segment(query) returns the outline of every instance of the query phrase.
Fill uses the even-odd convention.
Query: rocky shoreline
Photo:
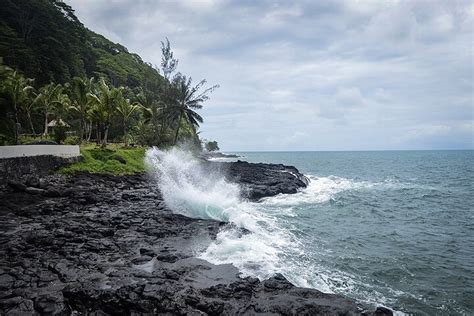
[[[263,282],[253,278],[240,278],[237,269],[230,265],[214,265],[196,258],[196,254],[205,249],[227,223],[210,220],[193,219],[173,213],[165,206],[160,193],[146,174],[119,177],[84,173],[71,176],[52,175],[9,182],[0,189],[0,314],[10,315],[27,314],[61,315],[150,314],[212,315],[227,314],[253,314],[260,313],[294,315],[306,314],[383,315],[392,313],[380,307],[375,311],[367,311],[352,301],[337,295],[326,294],[316,290],[295,287],[279,274]],[[228,179],[242,183],[246,196],[253,200],[280,193],[293,193],[308,183],[295,167],[237,162],[212,165],[227,170]]]

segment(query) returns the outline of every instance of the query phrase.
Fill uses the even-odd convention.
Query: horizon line
[[[458,149],[379,149],[357,150],[239,150],[219,150],[219,152],[237,153],[242,152],[254,152],[259,153],[266,152],[264,153],[271,152],[379,152],[412,151],[474,151],[474,148],[460,148]]]

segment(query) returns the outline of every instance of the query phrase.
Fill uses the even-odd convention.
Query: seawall
[[[22,145],[18,146],[4,146],[0,147],[0,180],[3,184],[10,180],[17,180],[30,175],[37,177],[43,176],[58,168],[62,167],[75,162],[78,162],[81,158],[79,150],[79,146],[49,145]]]

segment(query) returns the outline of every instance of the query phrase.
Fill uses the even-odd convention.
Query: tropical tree
[[[45,86],[44,86],[39,89],[39,93],[37,93],[33,103],[41,108],[43,115],[44,120],[44,124],[43,135],[46,136],[48,135],[48,127],[49,119],[50,115],[55,114],[58,122],[58,124],[64,115],[65,110],[69,103],[69,99],[64,92],[64,87],[59,84],[51,83]]]
[[[2,75],[4,78],[0,87],[0,97],[2,102],[10,106],[13,112],[14,125],[14,143],[17,144],[18,140],[19,129],[21,125],[19,117],[22,109],[26,110],[30,125],[30,127],[34,133],[33,125],[31,119],[31,93],[33,89],[32,85],[33,79],[25,78],[20,74],[18,72],[14,71],[7,75],[8,70],[4,69]]]
[[[205,147],[208,152],[217,151],[219,150],[219,147],[217,141],[208,141],[205,143]]]
[[[165,38],[165,42],[161,41],[162,59],[161,64],[164,76],[167,82],[168,81],[170,77],[170,75],[176,70],[179,61],[173,57],[173,52],[172,52],[168,38]]]
[[[147,91],[141,91],[136,96],[136,103],[140,105],[141,113],[139,123],[134,130],[140,140],[140,143],[149,145],[156,146],[163,142],[168,138],[169,138],[167,133],[165,133],[168,125],[167,118],[164,113],[164,109],[166,105],[159,96]]]
[[[103,131],[102,135],[98,132],[99,139],[102,138],[101,145],[102,147],[106,147],[107,143],[108,134],[111,122],[111,119],[115,112],[119,103],[123,97],[122,93],[123,87],[117,88],[111,87],[106,83],[104,79],[101,79],[97,91],[94,93],[89,93],[88,97],[90,101],[93,105],[94,109],[92,110],[93,116],[96,120],[99,129]]]
[[[88,78],[74,77],[72,81],[70,93],[71,101],[70,111],[71,110],[79,114],[80,130],[80,135],[79,140],[82,141],[86,135],[87,127],[87,120],[88,112],[91,108],[90,99],[87,94],[91,93],[94,85],[94,78]]]
[[[118,104],[117,103],[116,109],[117,113],[121,116],[123,128],[123,131],[125,146],[128,146],[129,134],[128,136],[129,131],[130,117],[142,106],[137,103],[131,104],[129,99],[122,98],[119,100],[117,100]]]
[[[33,100],[28,100],[30,101],[26,102],[23,104],[23,108],[27,117],[31,132],[34,135],[36,135],[36,133],[32,119],[32,113],[35,107]],[[32,91],[32,90],[33,89],[29,90]]]
[[[178,139],[181,124],[183,120],[191,125],[194,131],[195,131],[203,121],[202,117],[194,110],[202,109],[202,103],[209,99],[208,94],[219,86],[215,85],[200,92],[199,91],[205,84],[207,80],[202,80],[196,85],[192,87],[192,78],[178,73],[173,79],[173,80],[166,96],[168,102],[166,107],[164,110],[167,118],[176,125],[176,130],[174,138],[174,144],[176,144]]]

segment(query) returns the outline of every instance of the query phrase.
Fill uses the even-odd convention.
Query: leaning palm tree
[[[116,107],[116,112],[120,115],[122,119],[123,131],[124,136],[125,146],[128,146],[128,136],[130,119],[133,114],[134,113],[139,109],[142,107],[137,103],[135,103],[131,104],[129,99],[121,98],[123,99],[121,99],[117,101],[118,103]]]
[[[0,98],[2,102],[8,104],[12,107],[15,125],[14,130],[14,140],[16,145],[18,141],[19,128],[20,124],[19,117],[20,110],[25,109],[29,120],[30,127],[34,133],[33,125],[31,119],[31,92],[33,91],[33,87],[31,86],[33,79],[24,78],[24,77],[16,72],[16,71],[9,73],[5,70],[4,74],[4,78],[2,81],[0,89]]]
[[[87,114],[91,106],[90,102],[90,98],[88,98],[88,94],[91,93],[94,85],[94,78],[87,79],[87,78],[74,77],[71,86],[71,90],[70,94],[71,98],[71,105],[69,109],[79,114],[80,124],[80,135],[79,139],[81,142],[84,138],[87,130]]]
[[[166,94],[167,101],[167,105],[164,110],[166,117],[177,126],[174,138],[174,144],[176,144],[178,139],[180,129],[183,119],[190,124],[195,131],[203,121],[202,117],[198,113],[194,111],[202,108],[202,103],[209,99],[208,94],[219,86],[215,85],[200,92],[199,91],[207,81],[205,80],[200,81],[196,86],[192,87],[192,77],[186,78],[186,76],[178,73],[174,78]]]
[[[123,97],[122,93],[123,87],[117,88],[109,87],[103,78],[99,84],[97,91],[94,93],[89,93],[88,97],[91,103],[95,107],[93,112],[99,127],[103,130],[101,145],[102,147],[106,147],[107,143],[108,133],[112,117],[116,110],[118,104]]]

